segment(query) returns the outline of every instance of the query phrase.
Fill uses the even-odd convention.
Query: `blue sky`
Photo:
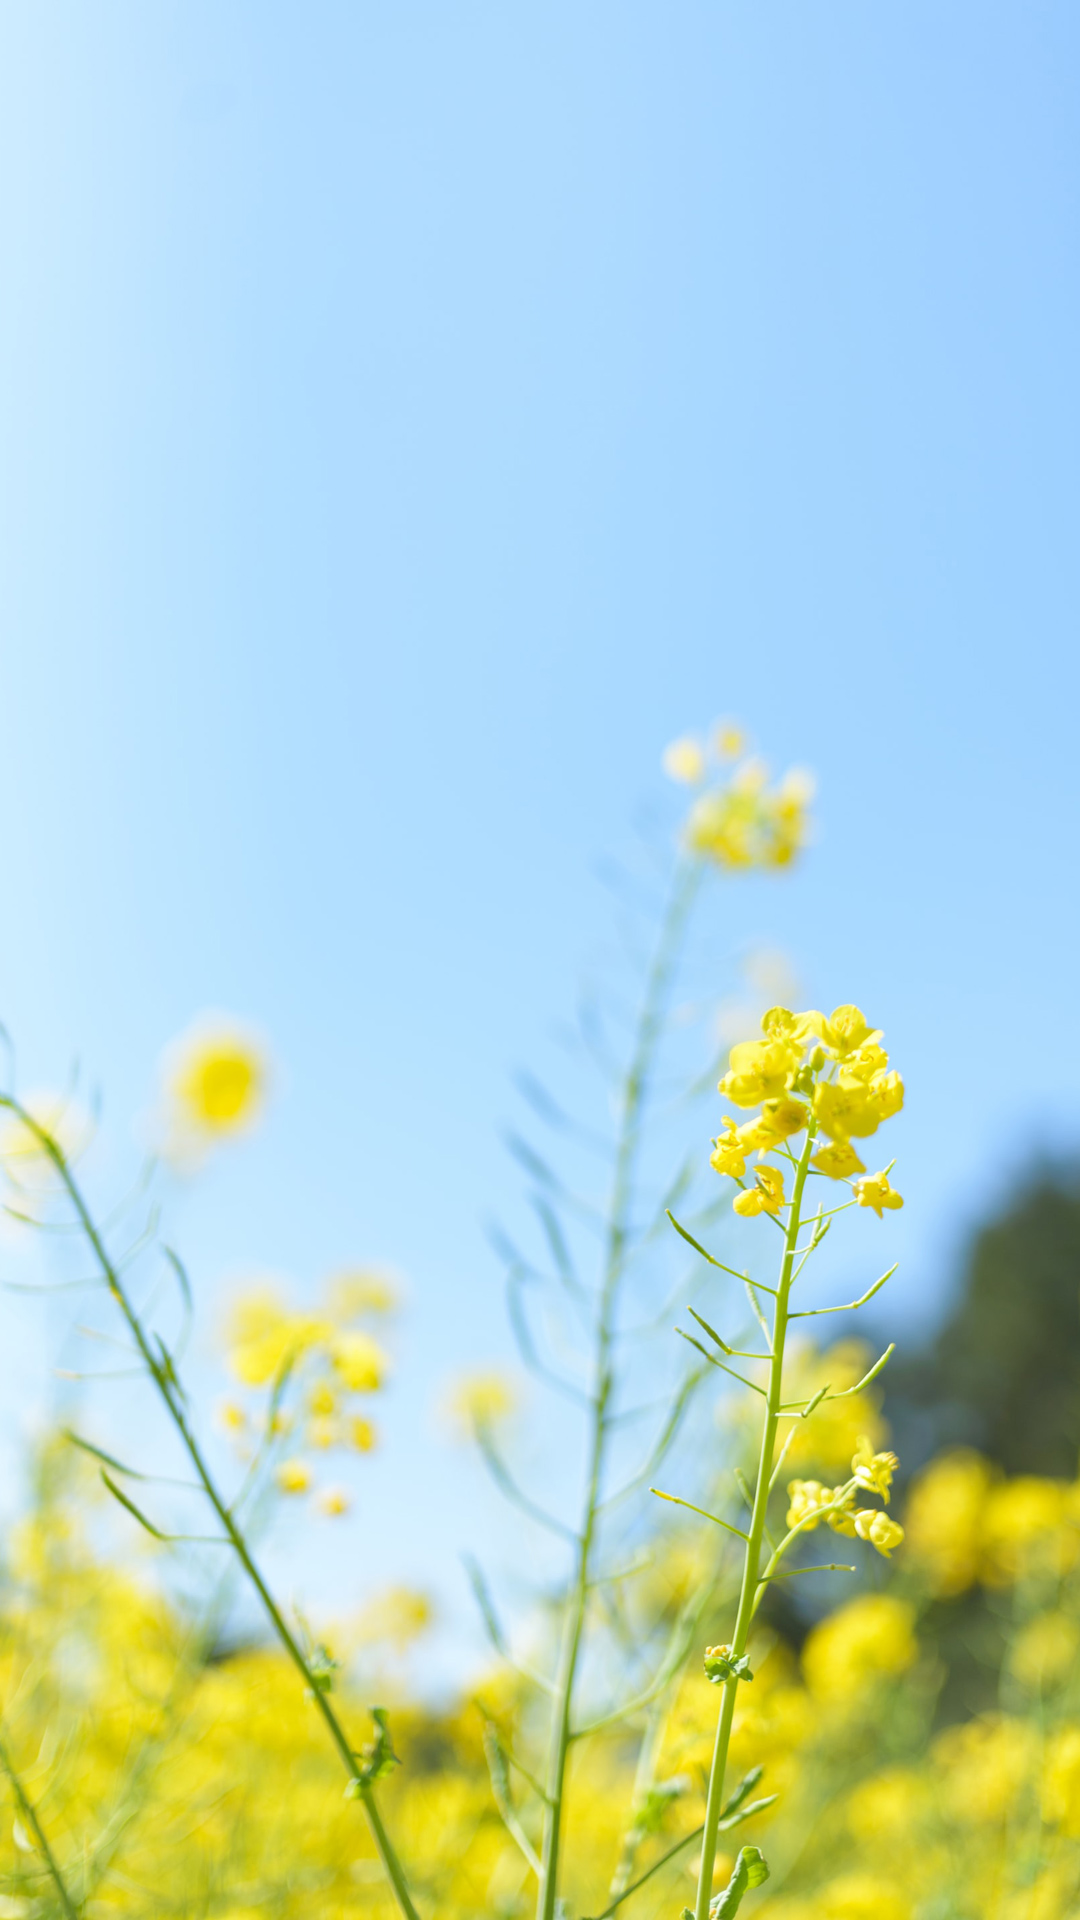
[[[281,1086],[264,1129],[173,1203],[209,1327],[235,1272],[268,1265],[309,1288],[330,1265],[379,1258],[409,1276],[385,1451],[362,1488],[360,1530],[322,1554],[335,1593],[420,1573],[496,1523],[478,1478],[442,1441],[427,1412],[449,1368],[507,1352],[497,1271],[482,1226],[519,1188],[499,1140],[516,1065],[539,1060],[608,938],[596,858],[626,849],[641,808],[675,827],[656,761],[672,734],[739,713],[775,765],[809,761],[820,775],[819,840],[796,877],[718,892],[707,925],[718,991],[747,942],[791,953],[813,1005],[856,997],[884,1027],[911,1089],[897,1168],[909,1205],[887,1231],[905,1260],[893,1310],[909,1329],[934,1308],[966,1228],[1036,1149],[1077,1142],[1076,877],[1077,103],[1080,21],[1067,3],[589,5],[113,4],[8,6],[0,23],[0,300],[3,872],[0,1000],[29,1084],[58,1079],[76,1051],[105,1087],[118,1174],[162,1044],[206,1005],[251,1017],[273,1038]],[[11,1305],[7,1444],[39,1413],[64,1321]]]

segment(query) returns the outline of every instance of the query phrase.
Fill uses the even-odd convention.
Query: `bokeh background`
[[[910,1094],[895,1136],[907,1206],[888,1236],[903,1261],[888,1325],[914,1343],[943,1311],[968,1232],[1043,1155],[1066,1162],[1077,1146],[1077,379],[1080,18],[1066,0],[949,5],[520,4],[60,4],[0,9],[3,924],[0,999],[26,1084],[57,1083],[76,1053],[102,1087],[119,1184],[164,1043],[206,1006],[253,1019],[271,1039],[279,1075],[265,1126],[169,1199],[199,1293],[209,1382],[216,1315],[238,1275],[273,1269],[302,1291],[343,1262],[385,1261],[407,1277],[394,1386],[350,1529],[303,1545],[314,1583],[337,1597],[444,1568],[450,1634],[467,1632],[454,1555],[488,1524],[482,1485],[434,1411],[455,1367],[507,1355],[500,1277],[484,1222],[514,1205],[519,1181],[500,1138],[520,1063],[548,1068],[582,977],[607,966],[610,906],[595,866],[679,817],[658,765],[667,739],[724,713],[740,715],[775,766],[809,762],[820,776],[818,841],[794,877],[724,886],[709,911],[716,993],[737,989],[739,956],[759,944],[788,954],[812,1006],[857,998],[883,1027]],[[9,1295],[0,1368],[6,1460],[50,1410],[47,1368],[64,1362],[68,1310]]]

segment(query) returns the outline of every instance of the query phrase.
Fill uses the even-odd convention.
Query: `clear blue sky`
[[[857,997],[884,1026],[911,1087],[898,1171],[909,1205],[889,1230],[906,1263],[893,1308],[909,1327],[941,1290],[962,1232],[1036,1146],[1077,1142],[1077,521],[1080,16],[1068,0],[619,4],[208,3],[13,4],[0,16],[0,295],[3,878],[0,1002],[30,1082],[56,1080],[77,1050],[103,1083],[118,1139],[147,1095],[159,1046],[204,1005],[251,1016],[273,1037],[283,1085],[262,1134],[221,1161],[183,1204],[182,1231],[206,1316],[237,1268],[269,1264],[305,1286],[343,1259],[392,1260],[411,1281],[387,1437],[330,1583],[360,1589],[452,1553],[490,1518],[471,1471],[445,1455],[426,1410],[448,1366],[505,1352],[498,1277],[481,1225],[518,1187],[498,1141],[512,1068],[541,1054],[604,936],[594,857],[625,846],[636,806],[661,802],[656,756],[670,736],[725,711],[742,715],[776,764],[809,760],[820,774],[820,841],[792,882],[729,892],[715,971],[751,936],[789,949],[816,1005]],[[5,1379],[9,1445],[61,1323],[33,1336],[13,1306]]]

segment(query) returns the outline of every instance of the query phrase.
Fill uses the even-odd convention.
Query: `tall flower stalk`
[[[743,1275],[708,1253],[676,1220],[672,1223],[711,1264],[744,1283],[764,1338],[764,1351],[737,1350],[697,1315],[711,1347],[688,1335],[710,1361],[764,1399],[757,1474],[746,1529],[716,1515],[707,1516],[744,1541],[742,1579],[730,1643],[706,1650],[705,1673],[722,1688],[710,1774],[693,1920],[728,1920],[748,1889],[767,1878],[768,1868],[757,1848],[742,1848],[729,1888],[714,1898],[713,1884],[730,1740],[740,1687],[752,1684],[748,1645],[752,1623],[770,1582],[805,1572],[855,1570],[835,1563],[780,1571],[782,1561],[803,1534],[826,1522],[836,1533],[869,1541],[886,1557],[904,1536],[883,1507],[854,1508],[859,1492],[874,1493],[887,1505],[896,1457],[860,1443],[849,1480],[834,1488],[800,1480],[789,1484],[786,1529],[778,1540],[768,1532],[768,1508],[797,1426],[825,1401],[863,1392],[887,1362],[891,1345],[864,1378],[842,1395],[824,1387],[807,1400],[785,1400],[785,1359],[792,1320],[862,1308],[891,1275],[891,1268],[858,1299],[837,1307],[794,1308],[792,1292],[837,1215],[856,1205],[882,1214],[903,1204],[888,1178],[891,1167],[869,1176],[851,1140],[870,1136],[903,1105],[903,1085],[858,1007],[845,1004],[829,1017],[774,1008],[762,1020],[764,1039],[735,1047],[720,1089],[736,1107],[761,1109],[740,1126],[728,1115],[710,1156],[715,1170],[737,1183],[734,1211],[744,1217],[768,1217],[781,1232],[783,1243],[775,1285]],[[816,1178],[850,1189],[847,1200],[807,1207],[807,1187]],[[732,1358],[765,1366],[764,1381],[751,1379],[728,1365]],[[753,1153],[759,1157],[749,1178],[746,1164]]]

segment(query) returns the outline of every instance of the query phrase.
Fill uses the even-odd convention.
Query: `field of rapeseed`
[[[699,891],[744,869],[782,874],[806,845],[811,782],[799,772],[774,785],[733,728],[668,748],[667,773],[694,790],[641,971],[638,1010],[620,1051],[589,1028],[612,1093],[604,1177],[587,1203],[532,1145],[521,1148],[535,1203],[536,1246],[504,1246],[512,1321],[524,1365],[565,1406],[580,1453],[580,1502],[565,1515],[519,1477],[510,1431],[511,1385],[489,1373],[459,1383],[455,1406],[506,1499],[560,1544],[565,1575],[515,1622],[479,1565],[472,1579],[491,1654],[461,1699],[446,1711],[381,1688],[388,1655],[426,1632],[427,1600],[394,1590],[325,1639],[265,1581],[257,1542],[276,1501],[306,1502],[329,1522],[351,1524],[334,1463],[376,1445],[387,1285],[366,1273],[340,1276],[315,1303],[255,1290],[236,1301],[226,1340],[235,1391],[215,1415],[230,1437],[235,1469],[226,1484],[212,1465],[182,1359],[195,1301],[181,1258],[150,1228],[134,1238],[83,1173],[95,1126],[73,1097],[2,1095],[8,1212],[23,1230],[73,1235],[93,1271],[100,1338],[121,1342],[184,1461],[184,1484],[162,1482],[74,1427],[53,1433],[33,1461],[33,1499],[5,1547],[0,1625],[0,1764],[8,1789],[0,1836],[0,1916],[175,1915],[180,1920],[379,1915],[606,1920],[615,1913],[731,1920],[1066,1920],[1080,1913],[1080,1482],[1006,1472],[971,1447],[945,1449],[903,1480],[885,1397],[892,1342],[876,1353],[856,1317],[887,1312],[890,1218],[904,1204],[884,1138],[905,1097],[879,1028],[850,1000],[826,1012],[766,1006],[755,1036],[724,1042],[718,1062],[689,1059],[676,994]],[[153,1152],[188,1169],[259,1117],[268,1068],[259,1037],[221,1023],[194,1027],[166,1056]],[[853,1300],[822,1298],[815,1277],[829,1236],[858,1233],[867,1284]],[[104,1514],[161,1555],[118,1558]],[[240,1591],[258,1606],[262,1636],[231,1637]],[[167,1570],[201,1563],[216,1548],[213,1579],[185,1583]]]

